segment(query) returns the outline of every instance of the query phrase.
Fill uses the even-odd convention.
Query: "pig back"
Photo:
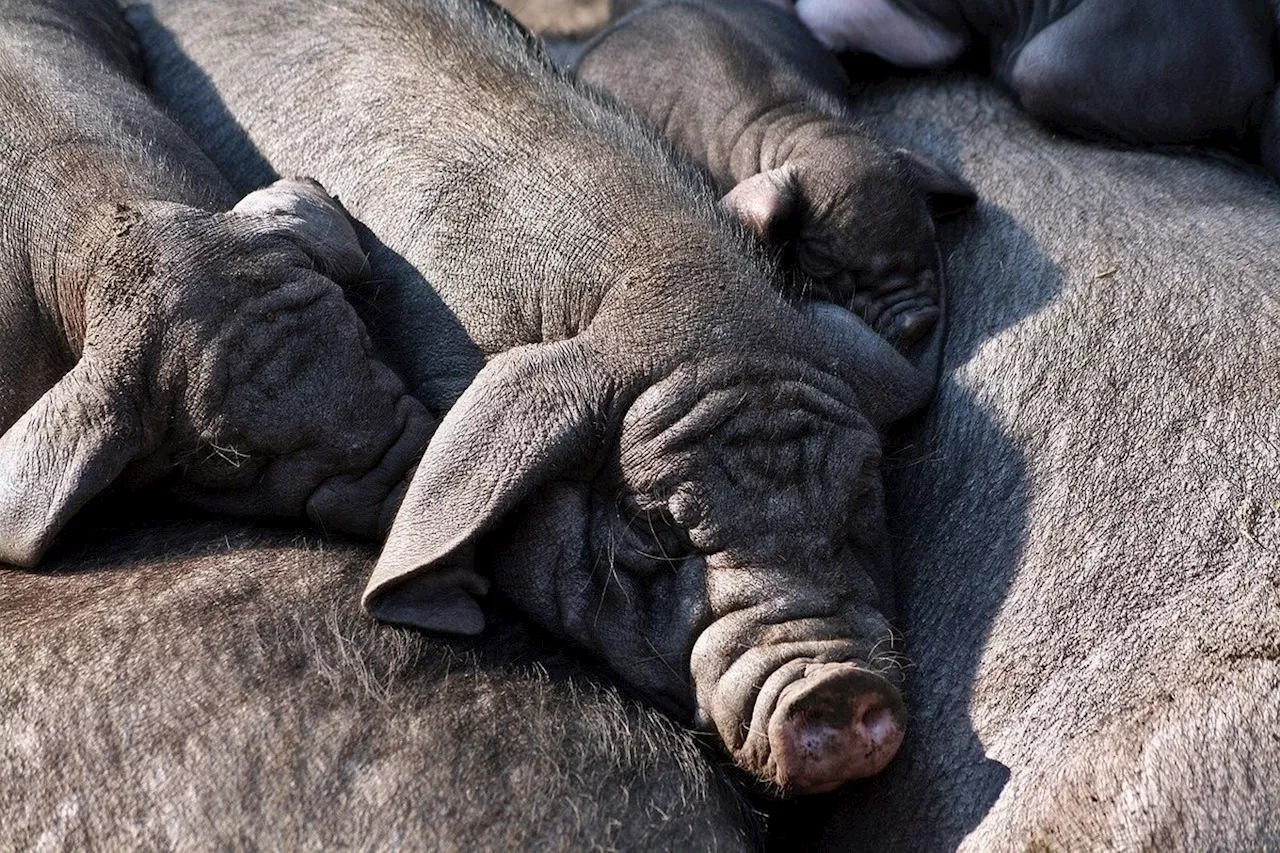
[[[954,81],[883,88],[862,106],[882,136],[959,162],[981,197],[977,214],[943,229],[952,307],[943,381],[936,402],[906,451],[886,466],[908,651],[916,665],[909,686],[914,715],[904,751],[885,775],[848,793],[820,840],[857,849],[1155,847],[1159,849],[1264,848],[1280,840],[1274,793],[1280,786],[1280,661],[1280,492],[1280,352],[1273,344],[1280,321],[1280,197],[1271,181],[1210,158],[1106,150],[1052,136],[1017,114],[1014,104],[985,84]]]
[[[634,297],[654,310],[689,311],[687,299],[675,306],[671,279],[701,258],[742,259],[741,238],[714,209],[713,199],[689,168],[680,166],[651,133],[603,104],[558,73],[505,17],[485,4],[443,0],[432,2],[242,3],[160,0],[129,11],[144,41],[150,81],[156,92],[234,181],[248,189],[276,173],[299,172],[317,177],[368,227],[367,244],[384,316],[393,314],[397,290],[430,287],[451,321],[487,356],[522,344],[572,337],[593,320],[598,305],[622,283],[642,285]],[[770,297],[768,281],[756,280],[761,298]]]
[[[296,531],[260,529],[214,522],[162,521],[127,528],[113,521],[63,548],[42,573],[0,572],[0,708],[0,754],[7,783],[0,792],[0,846],[22,849],[46,842],[62,848],[490,849],[753,849],[757,830],[729,782],[673,724],[620,695],[597,675],[512,621],[499,619],[485,639],[449,642],[420,633],[376,627],[358,611],[358,589],[374,556],[368,548],[333,544]]]

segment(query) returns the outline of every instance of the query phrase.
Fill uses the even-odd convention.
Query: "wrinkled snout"
[[[931,270],[925,269],[913,275],[897,273],[885,275],[876,280],[864,282],[862,287],[855,289],[849,303],[877,332],[900,345],[909,345],[924,338],[933,328],[941,316],[940,291],[936,274]]]
[[[836,606],[815,596],[799,596],[734,610],[707,626],[695,642],[690,661],[698,703],[698,723],[716,729],[737,764],[784,795],[825,793],[848,781],[874,776],[888,766],[903,742],[905,727],[904,703],[895,680],[902,669],[895,655],[893,633],[885,617],[866,602]]]
[[[416,466],[436,425],[435,420],[417,400],[406,395],[402,397],[394,412],[395,439],[382,455],[376,465],[367,471],[330,477],[315,490],[307,502],[306,510],[308,519],[325,529],[371,539],[383,537],[389,529],[409,484]]]
[[[803,676],[783,689],[768,723],[768,738],[778,785],[793,793],[821,793],[833,790],[844,782],[874,775],[884,769],[902,744],[905,727],[904,705],[898,690],[884,678],[850,663],[830,663],[807,666]]]

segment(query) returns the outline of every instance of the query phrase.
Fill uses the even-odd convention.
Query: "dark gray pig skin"
[[[846,306],[895,343],[910,345],[931,330],[941,310],[933,214],[953,213],[973,203],[972,191],[966,184],[925,159],[885,147],[860,128],[849,113],[850,82],[836,62],[785,3],[762,0],[655,0],[614,5],[623,16],[582,48],[572,67],[577,75],[636,111],[681,153],[706,170],[724,197],[724,204],[768,242],[792,244],[794,262],[805,275],[796,283],[815,297]]]
[[[799,0],[795,9],[823,42],[835,49],[865,51],[906,67],[942,68],[968,51],[987,55],[993,75],[1012,90],[1029,112],[1053,125],[1086,135],[1142,144],[1220,143],[1249,150],[1260,147],[1263,164],[1280,175],[1280,110],[1275,97],[1274,47],[1277,8],[1267,0],[960,0]]]
[[[810,850],[1273,850],[1280,846],[1280,349],[1280,193],[1272,181],[1223,159],[1108,149],[1046,132],[990,83],[953,81],[887,85],[865,94],[859,109],[880,138],[959,162],[982,198],[975,213],[941,229],[952,298],[943,376],[934,405],[909,440],[921,449],[885,461],[889,519],[901,566],[901,619],[911,657],[908,741],[886,774],[850,788]],[[774,827],[782,834],[825,824],[811,811]]]
[[[373,536],[390,522],[414,460],[426,441],[433,421],[390,370],[370,357],[369,339],[338,285],[322,273],[350,282],[361,274],[365,257],[343,212],[312,182],[288,179],[239,201],[200,150],[156,107],[143,88],[133,34],[110,0],[1,0],[0,10],[0,285],[0,563],[34,567],[74,512],[119,479],[136,486],[174,475],[179,496],[208,510],[298,519],[307,514],[327,528]]]
[[[365,595],[372,613],[390,621],[468,634],[484,626],[477,600],[492,580],[535,620],[604,660],[636,690],[680,719],[717,733],[738,764],[783,792],[819,792],[884,768],[902,738],[903,709],[887,582],[877,427],[918,408],[931,392],[932,373],[909,362],[854,315],[831,304],[781,300],[779,274],[696,175],[639,125],[553,69],[525,34],[493,6],[461,0],[297,3],[165,0],[129,9],[144,42],[150,82],[158,96],[242,188],[297,170],[317,176],[364,225],[374,286],[365,309],[374,334],[443,419],[415,476]]]
[[[725,852],[758,850],[760,830],[723,769],[707,760],[695,737],[609,685],[550,638],[500,613],[481,639],[451,639],[373,624],[359,609],[359,591],[376,555],[372,548],[291,529],[257,529],[230,522],[107,519],[97,513],[74,528],[47,560],[49,571],[0,573],[0,847],[9,850],[708,850]]]

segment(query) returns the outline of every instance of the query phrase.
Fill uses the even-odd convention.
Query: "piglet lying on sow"
[[[118,478],[141,484],[176,472],[178,493],[199,506],[236,513],[291,517],[307,513],[328,528],[373,535],[390,519],[403,481],[432,424],[389,369],[371,359],[367,336],[334,280],[357,277],[365,261],[345,214],[311,181],[286,180],[236,201],[214,168],[150,100],[140,85],[132,32],[111,0],[0,0],[0,262],[0,562],[33,567],[72,513]]]
[[[627,5],[635,9],[587,45],[576,63],[576,74],[634,109],[695,163],[707,170],[724,196],[724,204],[766,240],[795,242],[795,259],[813,296],[848,307],[892,340],[908,344],[920,340],[940,316],[939,270],[932,213],[950,213],[973,202],[972,189],[931,162],[902,150],[891,151],[860,129],[847,110],[850,83],[841,68],[786,4],[768,0],[644,0]]]
[[[374,334],[399,341],[411,374],[415,347],[465,366],[468,346],[484,356],[444,418],[425,453],[366,592],[366,605],[380,619],[439,630],[476,633],[484,624],[476,599],[492,581],[535,620],[603,659],[643,695],[679,718],[717,732],[740,765],[791,792],[823,791],[884,768],[902,740],[904,719],[890,625],[878,426],[919,407],[931,392],[931,374],[920,371],[850,312],[828,303],[793,304],[780,297],[782,278],[697,178],[637,123],[551,69],[513,24],[486,4],[455,0],[337,0],[315,5],[276,0],[155,0],[130,11],[146,45],[149,76],[158,94],[242,187],[258,186],[277,171],[314,173],[369,228]],[[416,330],[460,325],[469,341],[450,354]],[[380,307],[407,305],[429,285],[437,315]],[[415,373],[415,388],[444,387]]]

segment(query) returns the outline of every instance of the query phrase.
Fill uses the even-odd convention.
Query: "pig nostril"
[[[850,664],[829,664],[791,684],[782,694],[770,722],[769,737],[778,784],[794,793],[819,793],[829,791],[850,780],[880,773],[896,753],[903,739],[903,707],[897,691],[883,678]]]
[[[898,725],[891,710],[887,707],[879,706],[871,709],[864,714],[862,724],[872,742],[877,743],[887,743],[897,736]]]

